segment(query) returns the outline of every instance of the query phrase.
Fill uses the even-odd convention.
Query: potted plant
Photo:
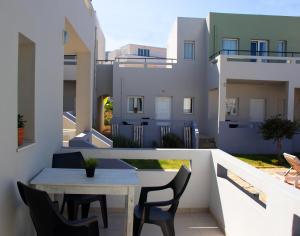
[[[95,169],[97,165],[97,160],[93,158],[88,158],[90,159],[86,159],[84,162],[86,172],[86,176],[89,177],[94,177]]]
[[[19,114],[18,115],[18,146],[22,145],[24,141],[24,127],[26,122],[27,121],[23,120],[23,115]]]

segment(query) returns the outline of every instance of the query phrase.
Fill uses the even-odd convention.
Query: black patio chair
[[[191,171],[186,168],[188,167],[182,166],[174,178],[171,182],[163,186],[155,187],[143,187],[142,186],[138,205],[135,207],[134,216],[134,230],[133,236],[139,236],[141,232],[144,223],[154,224],[160,226],[164,236],[175,236],[174,223],[174,218],[178,207],[179,201],[189,181],[191,175]],[[149,192],[155,191],[159,191],[171,188],[173,191],[173,197],[171,200],[156,202],[147,202],[147,196]],[[166,207],[168,206],[170,207],[166,210],[161,209],[161,207]]]
[[[97,217],[92,217],[81,220],[75,221],[69,221],[64,218],[60,213],[58,208],[53,203],[46,192],[34,189],[20,182],[17,182],[20,194],[25,204],[29,207],[30,211],[30,215],[36,230],[38,236],[63,236],[67,235],[82,236],[99,236],[99,230],[98,226]]]
[[[79,206],[81,205],[81,214],[82,218],[88,217],[89,210],[90,206],[90,203],[97,201],[100,203],[104,228],[108,228],[107,206],[106,195],[95,195],[73,194],[64,194],[63,202],[61,209],[61,214],[63,213],[65,205],[67,202],[68,216],[69,220],[76,220],[77,218]],[[55,168],[63,168],[80,169],[84,169],[84,159],[81,152],[75,152],[71,153],[67,153],[53,154],[52,167]]]

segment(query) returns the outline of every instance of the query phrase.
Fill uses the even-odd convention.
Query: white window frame
[[[223,53],[221,54],[228,55],[238,55],[239,45],[239,39],[237,38],[223,38],[222,41],[222,47]],[[227,51],[227,53],[225,48],[224,50],[224,42],[225,40],[230,41],[235,41],[237,46],[236,47],[236,51]]]
[[[193,114],[194,110],[194,98],[192,97],[185,97],[183,100],[183,113],[186,114]],[[186,112],[184,108],[185,103],[185,99],[190,99],[191,105],[191,106],[190,109],[191,107],[191,112]]]
[[[148,49],[138,48],[138,56],[149,57],[150,57],[150,49]]]
[[[131,113],[136,114],[136,113],[141,114],[144,113],[144,96],[128,96],[127,99],[127,112],[130,113]],[[138,108],[138,104],[137,100],[140,99],[142,100],[142,110],[140,111],[138,111],[135,113],[133,109],[133,111],[130,111],[129,102],[130,99],[134,99],[134,106],[132,107],[137,108]]]
[[[256,51],[256,55],[254,56],[268,56],[269,46],[269,40],[261,39],[255,39],[251,40],[250,46],[252,43],[256,43],[257,45]],[[260,43],[266,43],[267,48],[266,52],[260,51]]]
[[[277,48],[278,56],[281,57],[286,57],[287,47],[287,40],[278,40],[277,42],[277,46],[276,44]],[[279,51],[278,48],[279,50],[278,46],[279,48],[279,43],[283,43],[284,47],[284,51]]]
[[[237,98],[226,98],[225,104],[226,110],[226,115],[231,116],[238,116],[239,110],[239,99]],[[235,105],[234,103],[235,109],[237,111],[233,112],[234,107],[228,104],[230,100],[234,101]]]
[[[193,61],[195,60],[195,41],[193,40],[184,40],[184,44],[183,53],[184,60]],[[192,57],[190,58],[186,58],[185,53],[185,45],[188,44],[192,44]]]

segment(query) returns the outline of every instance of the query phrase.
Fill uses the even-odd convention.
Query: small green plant
[[[24,128],[26,122],[23,118],[23,115],[19,114],[18,115],[18,128]]]
[[[133,141],[133,140],[127,138],[123,136],[116,136],[112,138],[113,142],[113,147],[116,148],[138,148],[140,147],[138,143]]]
[[[165,148],[184,148],[184,143],[181,139],[180,137],[175,134],[171,133],[164,135],[162,142],[163,140],[163,144],[162,147]]]
[[[273,140],[276,144],[277,154],[278,160],[282,161],[282,156],[281,158],[282,150],[282,143],[283,139],[292,139],[299,126],[298,126],[297,122],[289,121],[291,120],[284,119],[279,115],[276,116],[269,119],[268,119],[261,125],[260,130],[264,139],[267,140]]]
[[[84,163],[86,169],[92,169],[96,168],[97,164],[97,159],[93,158],[89,158],[85,160]]]

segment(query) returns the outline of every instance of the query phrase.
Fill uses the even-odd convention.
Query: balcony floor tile
[[[223,236],[225,235],[222,231],[218,226],[216,222],[210,214],[205,212],[201,213],[177,213],[175,220],[175,231],[177,236]],[[109,213],[109,228],[105,230],[102,226],[101,218],[99,223],[100,229],[100,236],[117,236],[122,235],[124,226],[123,222],[124,218],[122,213]],[[145,224],[142,231],[141,236],[158,236],[163,235],[159,227],[154,225]]]

